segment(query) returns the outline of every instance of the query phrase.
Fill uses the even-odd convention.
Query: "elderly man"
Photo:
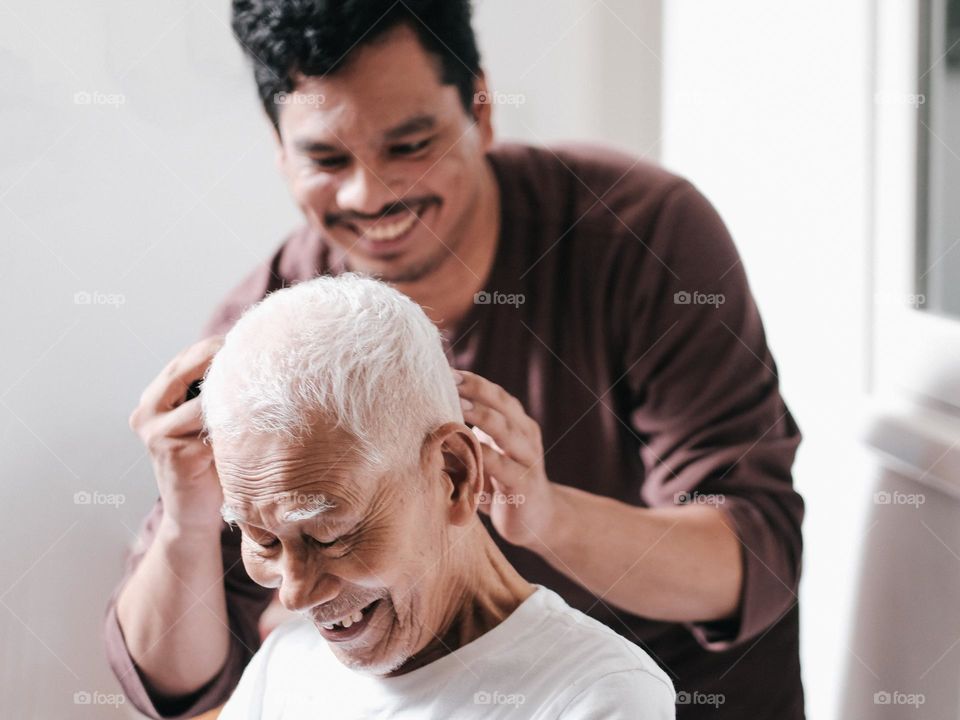
[[[242,533],[242,558],[250,577],[263,586],[276,589],[283,606],[304,616],[276,629],[249,665],[221,718],[409,717],[654,718],[674,718],[674,691],[668,676],[644,652],[598,622],[571,608],[554,591],[527,583],[507,561],[478,518],[477,507],[484,483],[481,444],[463,421],[458,392],[436,328],[413,301],[381,282],[347,273],[337,278],[319,278],[273,294],[247,312],[229,333],[208,370],[201,397],[203,413],[223,491],[222,517]]]

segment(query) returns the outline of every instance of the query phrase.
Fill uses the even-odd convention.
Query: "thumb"
[[[490,502],[499,502],[502,504],[506,504],[507,495],[510,489],[510,488],[496,479],[493,475],[489,476],[489,481],[491,485],[491,493]]]
[[[478,495],[478,510],[484,514],[489,515],[493,497],[494,490],[491,476],[484,472],[483,477],[483,481],[481,489]]]

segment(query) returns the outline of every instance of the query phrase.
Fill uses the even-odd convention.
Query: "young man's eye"
[[[346,158],[342,156],[327,156],[329,157],[311,158],[311,161],[314,165],[323,169],[338,169],[342,167],[346,164]]]
[[[392,146],[391,151],[396,155],[412,155],[426,148],[432,140],[432,138],[428,138],[412,143],[405,143]]]

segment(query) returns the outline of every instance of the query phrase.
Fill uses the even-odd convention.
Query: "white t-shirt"
[[[235,691],[220,715],[220,720],[313,720],[371,718],[414,720],[466,718],[603,719],[662,720],[675,718],[675,693],[670,679],[644,651],[601,623],[570,607],[558,594],[539,585],[533,594],[499,625],[456,651],[413,671],[395,677],[379,678],[347,669],[334,657],[326,642],[308,619],[294,619],[275,629],[249,663]]]

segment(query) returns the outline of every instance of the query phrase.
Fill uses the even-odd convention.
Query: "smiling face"
[[[272,435],[259,435],[213,448],[223,490],[225,519],[235,522],[242,533],[242,558],[248,574],[257,584],[278,589],[282,605],[310,618],[345,667],[373,674],[388,675],[445,632],[459,584],[452,546],[457,530],[476,520],[473,503],[458,488],[457,473],[445,470],[445,444],[434,434],[426,439],[419,458],[408,467],[376,471],[361,461],[343,430],[316,430],[304,447],[279,441]],[[460,425],[460,452],[477,454],[477,448],[462,443],[470,431]],[[471,492],[476,485],[475,469],[465,477],[463,492]]]
[[[349,268],[399,284],[421,281],[455,259],[483,223],[481,202],[485,163],[484,154],[492,140],[489,104],[475,103],[473,118],[466,112],[454,85],[441,84],[439,61],[423,49],[415,33],[404,23],[351,52],[347,64],[328,76],[299,78],[294,89],[279,106],[280,164],[295,200],[312,226],[320,229],[329,243],[345,257]],[[486,87],[480,76],[477,91]]]

